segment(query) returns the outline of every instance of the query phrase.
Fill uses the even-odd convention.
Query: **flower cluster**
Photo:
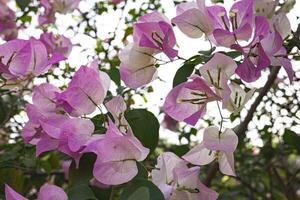
[[[152,170],[151,174],[152,176],[152,180],[160,189],[163,192],[165,199],[169,200],[184,199],[200,199],[213,200],[217,199],[218,195],[216,192],[208,188],[201,182],[199,178],[200,168],[196,167],[188,168],[187,165],[188,163],[180,158],[174,154],[170,152],[166,152],[161,155],[157,158],[157,162],[156,169]]]
[[[110,79],[106,73],[99,71],[97,61],[95,61],[88,67],[83,65],[77,70],[67,88],[63,91],[48,83],[37,86],[34,90],[32,99],[33,103],[26,106],[26,111],[29,119],[24,128],[22,134],[24,141],[36,146],[36,152],[37,156],[47,151],[56,150],[66,154],[73,158],[76,162],[78,167],[80,158],[83,153],[90,152],[97,154],[97,160],[94,165],[93,174],[97,181],[106,185],[118,185],[129,181],[138,173],[136,162],[144,160],[147,156],[149,152],[134,136],[128,123],[122,113],[126,110],[126,105],[122,97],[116,97],[105,104],[107,109],[113,115],[115,123],[110,120],[108,128],[105,135],[101,135],[93,134],[95,127],[91,120],[82,118],[81,116],[93,113],[98,106],[103,103],[105,97],[110,85]]]
[[[176,39],[174,33],[171,23],[164,15],[156,11],[140,17],[138,21],[134,24],[133,31],[133,38],[134,42],[127,45],[120,53],[119,57],[121,61],[120,70],[121,78],[127,86],[135,89],[144,85],[145,85],[155,79],[157,70],[156,71],[155,60],[154,55],[161,52],[165,53],[170,59],[176,57],[178,53],[177,50],[173,49],[176,43]]]
[[[20,86],[22,84],[26,84],[28,80],[36,76],[38,76],[46,72],[50,69],[53,64],[57,63],[62,60],[66,59],[63,55],[53,52],[49,55],[45,45],[41,41],[34,38],[30,38],[29,40],[24,40],[18,39],[12,40],[0,46],[0,73],[6,81],[2,87],[5,88],[12,88]]]
[[[199,1],[182,3],[177,6],[177,16],[170,21],[175,25],[187,36],[191,38],[199,38],[204,35],[206,39],[217,47],[229,48],[241,56],[232,57],[224,52],[217,52],[210,56],[199,69],[184,82],[174,87],[167,96],[163,108],[166,115],[177,121],[186,123],[194,126],[205,113],[207,104],[213,102],[222,103],[222,108],[237,115],[254,93],[254,88],[246,92],[243,88],[231,79],[238,77],[245,82],[253,82],[260,78],[263,70],[269,67],[276,66],[284,68],[291,83],[293,78],[294,72],[290,61],[287,56],[287,52],[282,42],[291,33],[291,28],[285,13],[281,12],[275,14],[275,4],[270,5],[270,1],[241,0],[234,3],[229,11],[220,5],[207,6],[204,0]],[[221,173],[235,177],[234,160],[233,154],[239,141],[237,135],[230,129],[222,127],[223,118],[220,112],[222,119],[220,127],[212,126],[204,130],[203,141],[184,155],[182,160],[171,153],[165,153],[158,158],[157,169],[152,171],[152,180],[163,192],[166,199],[216,199],[217,195],[204,186],[197,177],[199,172],[199,167],[188,168],[187,163],[194,165],[206,165],[217,159]],[[176,41],[172,27],[168,19],[157,11],[140,17],[133,27],[133,42],[125,47],[119,55],[121,62],[121,78],[128,87],[135,89],[146,85],[156,78],[160,60],[155,57],[157,53],[163,52],[170,60],[183,59],[174,48]]]
[[[180,158],[171,152],[165,152],[157,158],[157,164],[151,172],[152,181],[160,189],[167,200],[192,199],[216,200],[219,194],[207,187],[199,180],[200,166],[217,161],[221,172],[229,176],[236,176],[234,164],[234,153],[238,144],[238,137],[233,130],[223,127],[223,118],[219,104],[233,114],[239,113],[254,94],[255,88],[246,90],[232,79],[238,77],[245,82],[253,82],[261,77],[261,72],[269,67],[283,67],[292,83],[294,72],[283,43],[291,30],[286,14],[274,12],[276,5],[267,1],[241,0],[234,3],[229,11],[219,5],[207,6],[203,0],[178,4],[175,18],[170,20],[162,14],[156,11],[141,16],[133,26],[133,41],[119,52],[120,66],[120,76],[126,86],[136,89],[153,81],[157,76],[160,59],[156,58],[157,54],[164,53],[169,59],[168,63],[177,59],[190,61],[179,56],[180,50],[175,49],[176,41],[173,25],[178,27],[187,37],[196,38],[205,37],[212,45],[229,49],[240,56],[235,57],[225,52],[213,52],[205,57],[192,75],[185,81],[177,85],[167,94],[163,107],[166,116],[164,122],[167,129],[178,131],[180,121],[195,126],[204,115],[208,104],[216,103],[222,119],[220,126],[210,126],[203,131],[203,140]],[[49,83],[42,84],[33,88],[32,101],[26,105],[26,112],[29,119],[22,131],[22,136],[26,144],[36,145],[36,157],[48,151],[56,150],[73,158],[77,167],[83,154],[93,152],[97,157],[92,169],[95,185],[115,186],[129,182],[138,174],[138,162],[144,161],[150,152],[135,136],[125,116],[126,104],[122,96],[107,96],[111,82],[110,77],[98,68],[98,61],[94,60],[89,66],[81,66],[76,72],[66,88],[62,90]],[[39,40],[32,38],[28,40],[14,39],[0,46],[0,75],[5,81],[1,87],[8,89],[19,87],[28,83],[34,78],[46,73],[54,65],[67,58],[73,46],[70,40],[62,35],[55,35],[49,31],[41,35]],[[39,16],[39,24],[42,25],[55,22],[55,12],[64,14],[73,11],[79,4],[80,0],[39,0],[45,12]],[[15,16],[7,6],[0,0],[0,34],[6,41],[15,38],[17,33],[14,22]],[[61,188],[46,184],[39,191],[38,200],[56,199],[63,200],[68,198]],[[105,124],[106,134],[96,134],[94,122],[88,117],[98,109],[102,112],[101,106],[106,108],[108,117]],[[6,185],[6,199],[11,200],[22,200],[26,199]],[[122,2],[111,0],[115,4]],[[69,161],[66,166],[71,166]]]

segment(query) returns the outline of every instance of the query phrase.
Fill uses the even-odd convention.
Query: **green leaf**
[[[95,127],[95,133],[100,134],[104,134],[106,131],[106,127],[105,129],[104,122],[105,124],[107,117],[106,119],[106,115],[102,114],[97,114],[99,115],[94,116],[91,120],[93,123]]]
[[[27,8],[28,6],[31,1],[32,0],[16,0],[16,3],[19,8],[20,6],[20,8],[22,11],[25,10],[26,6]]]
[[[187,81],[188,77],[192,74],[194,70],[195,64],[191,63],[187,63],[185,64],[177,70],[177,71],[173,80],[173,87],[174,87],[182,83]]]
[[[161,191],[151,182],[147,180],[143,179],[135,179],[125,188],[121,196],[121,200],[164,200],[164,197]]]
[[[109,200],[111,195],[112,189],[111,187],[107,188],[91,187],[91,190],[92,188],[94,194],[98,200]]]
[[[180,157],[184,155],[185,154],[190,150],[189,145],[185,145],[177,146],[177,145],[173,147],[174,149],[172,150],[176,155]]]
[[[92,172],[93,170],[94,163],[96,159],[96,155],[92,153],[86,153],[81,157],[78,169],[77,169],[74,160],[72,163],[70,167],[69,173],[69,177],[70,185],[87,184],[88,184],[90,180],[93,176]]]
[[[207,56],[211,56],[211,55],[216,49],[216,47],[213,47],[213,48],[209,50],[199,51],[199,53],[204,55]]]
[[[121,85],[120,76],[120,74],[119,69],[118,69],[115,67],[111,68],[108,72],[108,74],[111,79],[112,80],[113,80],[116,85],[119,86]]]
[[[77,184],[70,188],[68,194],[69,200],[97,200],[97,199],[92,190],[88,185],[89,184]]]
[[[223,53],[230,57],[234,59],[242,55],[241,54],[241,53],[237,51],[231,51],[229,52],[221,52]]]
[[[138,172],[138,174],[133,178],[138,179],[147,179],[148,177],[148,172],[144,165],[141,163],[137,162]]]
[[[290,130],[286,129],[283,136],[284,143],[286,144],[290,147],[296,150],[300,155],[300,136],[294,132]]]
[[[2,101],[2,98],[0,98],[0,124],[4,122],[6,118],[6,114],[8,113],[6,113],[7,109],[5,105],[5,102]]]
[[[158,144],[159,134],[159,123],[157,119],[154,115],[154,114],[150,112],[145,109],[135,109],[129,111],[125,113],[125,116],[131,127],[135,136],[139,139],[144,146],[148,148],[153,152],[155,148],[156,148]]]

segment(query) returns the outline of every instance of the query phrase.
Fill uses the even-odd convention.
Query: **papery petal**
[[[253,12],[254,0],[242,0],[235,2],[229,11],[236,14],[236,17],[238,28],[242,27],[247,24],[251,27],[253,22]]]
[[[201,182],[199,178],[200,168],[198,167],[193,167],[188,169],[186,168],[178,168],[174,169],[175,184],[177,188],[178,188],[174,194],[174,198],[170,198],[173,200],[178,199],[185,199],[194,200],[199,199],[212,200],[216,200],[218,196],[218,194],[214,191],[208,188],[202,183]],[[182,188],[188,189],[191,191],[195,190],[193,191],[195,192],[189,192],[187,189],[186,191],[181,189]]]
[[[293,69],[293,67],[290,60],[286,58],[281,58],[280,61],[286,72],[288,76],[290,82],[292,85],[294,75],[295,73]]]
[[[34,89],[33,94],[32,100],[34,105],[38,106],[38,108],[44,111],[49,112],[55,111],[56,107],[55,98],[55,93],[60,91],[58,88],[53,85],[48,83],[45,83],[38,86]]]
[[[94,177],[100,182],[107,185],[119,185],[128,182],[136,176],[138,172],[136,161],[132,160],[123,161],[117,162],[102,162],[101,160],[97,160],[95,163],[93,171]]]
[[[66,121],[62,126],[61,131],[64,136],[68,143],[68,145],[71,151],[76,152],[87,143],[95,129],[94,124],[89,120],[78,118],[74,118]]]
[[[194,164],[195,165],[206,165],[210,163],[215,159],[214,154],[215,153],[205,147],[202,142],[194,147],[187,153],[183,156],[182,157],[182,158],[190,163]]]
[[[203,77],[211,84],[217,83],[218,81],[218,69],[220,69],[220,76],[221,76],[225,75],[228,79],[229,78],[234,74],[237,67],[237,65],[234,60],[230,57],[225,55],[226,54],[219,53],[215,53],[213,57],[204,65],[199,69],[200,72]],[[209,71],[213,80],[212,82],[207,71]]]
[[[249,58],[246,58],[243,63],[240,64],[236,70],[236,74],[244,81],[249,82],[253,82],[257,80],[261,75],[261,71],[256,68]]]
[[[226,47],[230,47],[231,45],[235,44],[235,40],[234,33],[229,32],[231,31],[220,29],[215,29],[213,33],[213,35],[218,45]]]
[[[202,36],[204,32],[205,33],[207,34],[211,32],[211,25],[209,24],[209,20],[207,15],[200,10],[196,8],[192,8],[190,9],[185,11],[174,18],[172,19],[172,23],[176,24],[181,31],[189,37],[194,38],[198,38]],[[179,10],[181,9],[180,7],[176,9]],[[178,11],[176,12],[179,13]]]
[[[263,49],[269,56],[273,56],[276,53],[282,48],[283,42],[281,37],[279,33],[275,30],[275,31],[271,33],[261,41],[261,46],[262,44]]]
[[[6,183],[5,186],[5,196],[6,200],[27,200],[26,198],[19,194],[15,191],[9,186]]]
[[[61,135],[61,129],[63,124],[69,119],[67,116],[63,115],[59,115],[55,114],[42,119],[39,121],[42,128],[45,133],[51,137],[56,139],[60,139]]]
[[[215,30],[216,29],[220,29],[227,30],[226,26],[227,27],[230,28],[230,23],[228,18],[227,13],[225,8],[221,6],[212,6],[208,8],[208,12],[212,21]],[[203,1],[204,3],[204,0],[200,0]]]
[[[226,175],[232,176],[236,176],[235,172],[234,163],[234,157],[233,153],[220,153],[218,161],[219,163],[219,168],[222,173]]]
[[[211,126],[211,127],[206,128],[203,134],[203,146],[208,149],[211,150],[218,151],[231,152],[235,151],[236,148],[238,143],[238,138],[236,134],[232,130],[227,128],[224,132],[220,133],[219,130],[219,128],[215,126]]]
[[[128,69],[129,67],[125,65],[121,64],[120,69],[120,75],[122,80],[124,81],[125,85],[133,89],[136,89],[140,87],[144,86],[149,83],[153,81],[157,76],[157,69],[153,65],[147,66],[136,71],[132,71]]]
[[[275,28],[279,33],[284,40],[290,33],[291,35],[291,25],[289,20],[286,14],[282,12],[278,13],[280,14],[274,15],[274,17],[272,19],[273,25],[274,23]]]
[[[119,54],[119,59],[121,60],[122,64],[126,65],[128,70],[136,71],[149,65],[152,64],[154,65],[155,61],[153,57],[153,55],[154,51],[152,49],[148,48],[143,48],[133,43],[129,43]]]
[[[58,187],[59,186],[51,185],[46,183],[41,187],[39,192],[38,195],[37,200],[68,200],[68,196],[67,195],[62,188]]]
[[[255,34],[253,38],[253,40],[257,39],[257,38],[261,39],[265,37],[269,34],[270,28],[269,29],[269,24],[265,17],[260,16],[256,16],[255,19]]]
[[[57,95],[56,99],[61,106],[74,117],[79,116],[85,114],[90,114],[96,109],[97,105],[102,103],[107,93],[110,82],[110,80],[107,74],[99,72],[98,69],[91,67],[81,66],[79,70],[75,74],[72,79],[72,80],[69,84],[68,88],[63,92]]]
[[[110,120],[109,121],[109,128],[108,128],[104,139],[99,142],[97,150],[97,154],[102,156],[101,157],[102,162],[114,162],[128,160],[132,160],[141,161],[145,159],[149,153],[149,149],[148,149],[144,147],[143,146],[139,140],[132,135],[123,135],[118,129],[114,123]]]
[[[165,152],[157,158],[157,160],[156,169],[154,169],[151,171],[152,179],[154,184],[159,185],[164,183],[165,184],[171,183],[174,179],[173,174],[173,170],[176,168],[187,168],[187,162],[178,157],[177,155],[171,152]]]
[[[57,139],[52,138],[45,134],[43,134],[43,135],[39,141],[36,145],[36,156],[40,156],[43,153],[48,151],[55,150],[58,148],[59,142]]]

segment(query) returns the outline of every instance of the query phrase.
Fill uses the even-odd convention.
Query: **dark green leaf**
[[[178,156],[180,157],[187,153],[189,150],[189,145],[185,145],[177,146],[178,145],[174,146],[173,152]]]
[[[89,184],[77,184],[70,188],[70,189],[68,193],[69,200],[97,200],[97,199],[92,190],[88,185]]]
[[[96,155],[92,153],[86,153],[81,157],[78,169],[76,168],[74,160],[72,163],[70,167],[69,174],[69,180],[71,185],[83,184],[87,184],[93,176],[92,172],[93,170],[93,166],[96,159]]]
[[[296,150],[297,150],[298,153],[300,153],[300,136],[294,132],[290,130],[286,129],[284,134],[283,137],[284,143],[288,145],[290,147]]]
[[[148,177],[148,172],[147,170],[142,163],[137,162],[138,172],[139,173],[135,176],[135,180],[136,178],[143,179],[147,179]]]
[[[144,109],[135,109],[129,111],[125,113],[125,116],[129,123],[132,129],[134,134],[141,142],[144,146],[148,148],[153,152],[155,148],[156,148],[158,144],[159,134],[159,123],[157,119],[154,115],[154,114]]]
[[[111,187],[107,188],[91,187],[91,190],[92,188],[94,194],[98,200],[109,200],[111,195],[112,189]]]
[[[199,51],[199,53],[207,56],[211,56],[211,55],[216,49],[216,47],[213,47],[212,49],[204,51]]]
[[[106,115],[102,114],[98,114],[100,115],[97,115],[90,120],[93,122],[93,123],[95,127],[95,133],[100,134],[104,134],[106,132],[106,128],[104,126],[104,122],[105,124],[107,117],[106,119]]]
[[[193,73],[195,65],[193,64],[184,64],[183,66],[178,69],[173,80],[173,87],[174,87],[184,82],[186,82],[188,77]]]
[[[108,73],[108,74],[110,77],[114,82],[117,86],[120,86],[121,83],[120,78],[120,73],[118,69],[114,67],[110,69]]]
[[[16,0],[16,5],[17,3],[18,7],[20,7],[21,10],[25,10],[26,6],[27,8],[28,6],[31,1],[32,0]]]
[[[161,191],[151,182],[147,180],[143,179],[136,179],[132,181],[132,183],[125,188],[121,196],[121,200],[164,200],[164,197]]]

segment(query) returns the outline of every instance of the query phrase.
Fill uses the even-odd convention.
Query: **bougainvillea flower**
[[[228,175],[235,176],[234,162],[234,158],[233,153],[237,146],[238,142],[238,138],[236,134],[230,129],[226,129],[222,134],[218,127],[212,126],[205,129],[203,136],[203,141],[190,150],[188,153],[183,156],[183,159],[195,165],[206,165],[210,163],[217,158],[219,164],[219,168],[222,173]]]
[[[146,48],[140,47],[135,44],[129,44],[120,52],[119,57],[121,61],[120,70],[120,75],[126,86],[135,89],[139,87],[143,86],[149,83],[155,79],[157,75],[157,70],[155,66],[155,60],[153,56],[154,50],[150,48]]]
[[[73,46],[70,40],[71,39],[69,39],[62,35],[56,35],[51,32],[46,32],[42,34],[41,35],[39,40],[45,45],[45,46],[49,55],[55,53],[63,55],[67,57],[70,53],[72,49]]]
[[[235,72],[237,65],[233,59],[221,53],[216,53],[206,64],[201,67],[200,67],[199,71],[202,77],[206,80],[209,85],[214,87],[217,95],[221,96],[223,102],[226,103],[229,99],[231,92],[231,91],[228,85],[228,82],[230,78]]]
[[[33,38],[27,40],[19,40],[21,39],[12,40],[0,46],[0,53],[2,65],[0,69],[0,73],[2,73],[2,76],[7,80],[17,81],[19,79],[23,80],[31,76],[36,76],[40,75],[44,73],[51,68],[52,64],[58,63],[60,61],[65,59],[65,57],[59,54],[53,54],[51,58],[48,58],[47,51],[43,43]]]
[[[176,17],[172,19],[172,23],[176,24],[181,31],[189,37],[193,38],[197,38],[202,37],[203,33],[207,35],[211,33],[213,29],[207,8],[205,6],[205,1],[203,0],[198,0],[196,4],[196,2],[192,2],[182,3],[177,6],[176,11],[177,16]]]
[[[65,143],[70,150],[70,151],[75,152],[79,151],[84,145],[86,145],[94,131],[94,125],[91,120],[84,119],[78,118],[68,119],[62,126],[61,129],[61,134],[59,138],[62,142],[63,143]]]
[[[116,96],[106,103],[105,104],[106,107],[108,111],[112,114],[115,124],[119,129],[122,133],[130,134],[132,135],[133,133],[131,128],[129,124],[124,115],[127,108],[126,104],[122,96]]]
[[[122,134],[111,120],[109,122],[109,127],[105,135],[105,137],[95,141],[87,145],[85,152],[91,151],[97,154],[97,159],[94,165],[93,174],[96,179],[101,183],[108,185],[117,185],[125,183],[129,181],[135,177],[138,172],[137,165],[136,161],[142,161],[146,158],[149,153],[149,149],[143,147],[139,140],[132,135]]]
[[[196,167],[188,168],[190,169],[184,168],[175,168],[173,171],[174,181],[173,186],[174,188],[171,195],[167,200],[183,200],[181,199],[190,200],[216,200],[218,197],[218,193],[205,186],[199,179],[200,167],[194,166]]]
[[[65,193],[63,189],[57,186],[45,183],[41,188],[38,194],[37,200],[68,200],[67,194]],[[5,194],[6,200],[26,200],[28,199],[19,194],[10,187],[9,186],[5,184]]]
[[[38,156],[44,152],[57,149],[59,144],[59,140],[57,139],[60,135],[61,127],[65,122],[69,118],[65,115],[51,114],[43,112],[33,105],[27,103],[26,110],[29,120],[25,125],[22,131],[22,136],[25,142],[36,146],[36,155]]]
[[[55,15],[55,11],[53,7],[53,6],[49,0],[40,0],[40,4],[44,9],[44,13],[40,15],[39,14],[38,21],[40,26],[47,24],[55,23],[56,20]]]
[[[157,185],[164,195],[165,199],[171,198],[170,197],[173,189],[172,184],[174,180],[173,174],[173,170],[176,168],[187,168],[187,162],[183,160],[173,153],[171,152],[165,152],[157,158],[157,163],[155,167],[156,168],[151,171],[152,180],[155,185]]]
[[[178,121],[183,121],[189,124],[194,125],[196,124],[198,120],[202,117],[206,110],[206,103],[217,100],[222,100],[209,86],[204,79],[197,75],[193,75],[195,76],[190,77],[189,81],[181,84],[173,88],[167,96],[163,108],[165,113],[166,113],[173,118]]]
[[[105,97],[110,85],[110,80],[109,76],[105,73],[98,70],[98,66],[97,61],[94,61],[89,67],[85,66],[81,66],[75,73],[73,77],[66,90],[61,93],[57,93],[56,99],[59,105],[67,112],[72,116],[77,117],[86,114],[91,114],[96,108],[99,104],[103,103]]]
[[[230,10],[229,15],[229,19],[226,14],[226,10],[220,6],[216,6],[210,7],[209,11],[214,24],[213,36],[217,44],[226,47],[230,47],[238,41],[241,40],[246,41],[250,39],[252,34],[253,18],[253,0],[242,0],[233,4]]]
[[[232,45],[232,49],[233,48],[241,52],[244,56],[244,61],[240,64],[236,70],[236,74],[238,74],[242,80],[246,81],[247,82],[252,82],[257,80],[261,75],[261,71],[266,68],[270,65],[270,60],[261,44],[261,40],[269,35],[269,24],[265,17],[260,16],[256,16],[258,17],[255,17],[255,29],[254,36],[252,40],[248,46],[242,47],[239,45]]]
[[[55,100],[56,93],[61,91],[58,88],[51,84],[47,83],[44,83],[34,88],[33,93],[32,100],[34,105],[39,109],[45,112],[51,112],[55,113],[59,110],[57,110],[57,106]]]
[[[287,13],[280,12],[272,17],[271,22],[271,27],[273,27],[274,26],[276,31],[278,31],[281,37],[284,39],[290,34],[291,34],[291,25],[289,20],[286,14]]]
[[[38,194],[37,200],[68,200],[67,194],[65,193],[63,189],[57,186],[45,183],[41,188]]]
[[[56,93],[59,92],[59,89],[52,85],[48,83],[44,83],[34,88],[32,100],[33,104],[26,104],[26,111],[29,121],[25,125],[22,131],[22,136],[25,142],[36,146],[36,155],[38,156],[42,153],[51,150],[56,150],[60,142],[61,131],[62,125],[68,121],[69,117],[66,115],[62,114],[60,110],[58,109],[55,101]]]
[[[110,0],[110,2],[114,4],[118,4],[124,1],[125,0]]]
[[[261,41],[261,44],[264,50],[268,56],[271,62],[272,67],[273,66],[283,66],[287,74],[290,81],[290,83],[292,83],[294,74],[294,71],[290,60],[288,59],[286,50],[283,46],[283,42],[281,37],[279,33],[275,30],[271,33]]]
[[[18,32],[18,30],[16,24],[16,17],[14,11],[12,10],[8,7],[6,2],[0,2],[0,37],[7,41],[10,40],[17,38]]]
[[[26,198],[19,194],[15,191],[9,186],[6,183],[5,186],[5,196],[6,200],[27,200]]]
[[[138,20],[134,25],[133,30],[134,28],[133,34],[134,42],[138,44],[141,47],[146,47],[154,49],[158,52],[164,52],[169,58],[173,58],[177,56],[178,51],[172,48],[176,45],[176,40],[171,23],[164,15],[158,12],[154,11],[154,12],[141,16]]]
[[[69,170],[72,163],[72,160],[66,160],[62,161],[61,165],[64,175],[65,179],[68,180],[69,178]]]
[[[179,129],[179,122],[171,117],[167,114],[166,115],[165,113],[164,118],[162,122],[162,125],[164,128],[174,132],[177,132]]]
[[[225,105],[226,109],[233,113],[238,114],[244,107],[246,103],[250,100],[253,95],[255,91],[255,89],[252,89],[247,92],[239,85],[235,83],[231,82],[233,83],[230,83],[229,87],[231,91],[231,93],[230,98]]]

